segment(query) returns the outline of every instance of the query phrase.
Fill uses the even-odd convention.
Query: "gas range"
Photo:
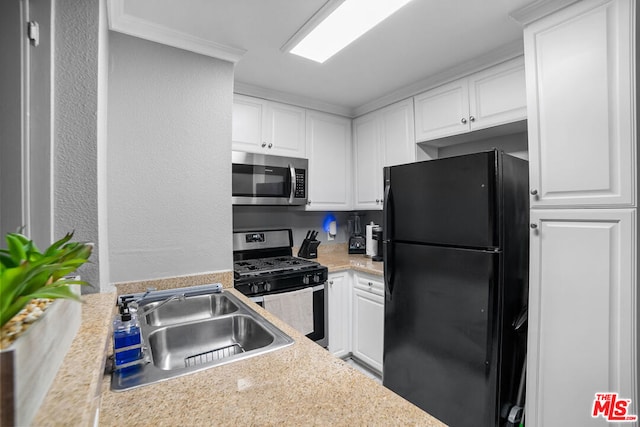
[[[328,274],[327,268],[316,262],[292,256],[292,233],[290,229],[282,230],[255,231],[245,232],[234,232],[234,287],[247,296],[257,296],[295,290],[308,286],[321,284],[326,282]]]

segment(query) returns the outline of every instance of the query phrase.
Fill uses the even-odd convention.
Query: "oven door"
[[[313,319],[314,331],[306,336],[323,347],[327,347],[328,343],[328,338],[327,334],[328,328],[328,318],[327,295],[324,283],[313,287]],[[258,296],[256,297],[250,297],[251,300],[261,306],[263,306],[263,296]]]
[[[264,155],[233,151],[232,156],[232,203],[236,205],[305,205],[307,201],[307,171],[308,159],[303,159]]]

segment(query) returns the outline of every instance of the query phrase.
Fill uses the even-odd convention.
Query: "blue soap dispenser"
[[[114,339],[114,349],[115,369],[125,371],[134,369],[141,363],[143,358],[142,351],[142,343],[140,326],[136,316],[131,313],[128,306],[128,301],[123,298],[120,308],[120,314],[116,316],[113,323]]]

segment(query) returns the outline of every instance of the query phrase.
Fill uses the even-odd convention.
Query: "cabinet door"
[[[348,272],[342,272],[329,274],[328,281],[328,334],[328,345],[329,351],[338,357],[343,357],[348,355],[351,351],[350,335],[351,329],[351,286]]]
[[[354,203],[356,209],[382,209],[382,201],[383,187],[380,157],[379,154],[379,126],[377,113],[372,113],[358,118],[353,121],[354,131],[354,151],[355,163],[354,186],[355,198]]]
[[[266,148],[266,142],[263,138],[262,132],[263,122],[263,117],[265,114],[266,102],[260,99],[239,95],[234,95],[232,115],[232,144],[233,150],[250,152],[263,153],[265,148],[261,147],[264,142]]]
[[[351,120],[342,117],[313,111],[309,111],[307,115],[307,152],[309,160],[309,189],[307,210],[351,210]]]
[[[305,109],[283,104],[271,102],[267,104],[267,111],[264,131],[266,138],[268,150],[268,154],[280,155],[294,157],[305,157]]]
[[[408,99],[384,108],[380,113],[380,140],[382,159],[382,166],[390,166],[414,162],[415,161],[416,147],[414,133],[414,122],[413,99]],[[379,168],[380,180],[382,182],[382,168]]]
[[[597,1],[591,0],[577,3],[526,27],[524,33],[527,83],[530,175],[532,190],[531,206],[575,206],[632,205],[634,201],[633,188],[636,181],[633,128],[636,120],[633,113],[634,96],[633,71],[632,0]]]
[[[531,233],[530,278],[526,415],[527,425],[551,427],[572,425],[589,426],[603,426],[603,420],[590,417],[596,392],[618,392],[621,398],[632,399],[634,412],[638,409],[634,380],[637,376],[634,345],[637,321],[636,280],[633,276],[633,240],[637,233],[634,209],[586,210],[531,210],[531,223],[537,227]]]
[[[469,130],[469,115],[468,86],[467,79],[461,79],[426,92],[414,97],[415,109],[415,139],[419,142],[435,139],[465,132]]]
[[[469,77],[469,98],[470,112],[469,121],[471,130],[476,130],[527,119],[526,104],[526,87],[524,63],[524,58],[520,57],[496,66],[482,72],[476,73]]]
[[[353,337],[352,348],[353,356],[360,360],[379,372],[382,372],[383,343],[384,331],[384,294],[382,282],[368,277],[358,275],[353,290]]]

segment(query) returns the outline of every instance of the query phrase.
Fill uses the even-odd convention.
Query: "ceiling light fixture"
[[[282,50],[322,63],[412,0],[339,0],[337,1],[329,1],[281,48]]]

